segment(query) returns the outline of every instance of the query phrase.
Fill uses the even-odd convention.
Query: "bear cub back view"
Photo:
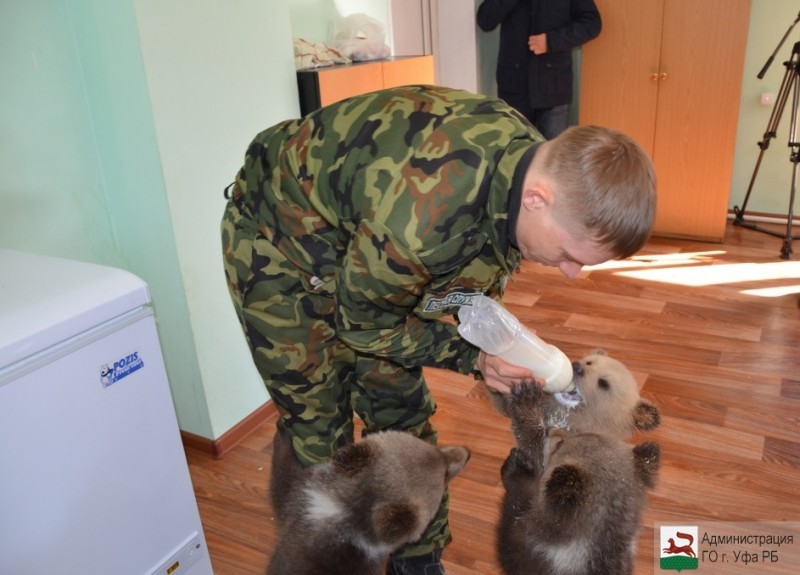
[[[294,455],[288,434],[280,426],[275,437],[270,491],[272,503],[280,525],[280,533],[268,570],[268,575],[384,575],[389,554],[419,538],[439,509],[447,485],[464,467],[470,456],[469,449],[460,446],[436,447],[405,432],[387,431],[372,434],[337,451],[331,461],[303,469]]]
[[[572,425],[570,430],[554,429],[546,423],[548,398],[536,383],[525,383],[515,387],[507,397],[507,413],[511,418],[517,446],[512,449],[501,470],[505,490],[497,536],[498,554],[504,572],[508,575],[632,575],[635,544],[647,490],[654,486],[660,463],[660,447],[654,441],[631,446],[617,437],[629,426],[610,418],[611,434],[583,432],[603,425],[604,420],[591,417]],[[606,386],[592,372],[598,367],[591,359],[586,370],[575,369],[576,378],[585,378],[584,400],[588,409],[592,406],[590,386],[597,386],[601,392]]]

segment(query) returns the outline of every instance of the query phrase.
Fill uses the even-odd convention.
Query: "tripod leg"
[[[791,259],[792,255],[792,244],[793,210],[796,190],[798,170],[798,163],[800,163],[800,143],[798,140],[798,119],[797,115],[800,110],[800,89],[796,81],[793,93],[793,115],[791,119],[789,135],[790,159],[793,165],[786,231],[781,251],[781,259]],[[795,60],[795,78],[797,78],[800,71]]]
[[[777,96],[775,105],[772,112],[762,140],[758,142],[760,151],[741,209],[737,206],[734,206],[734,215],[735,213],[734,225],[744,226],[744,216],[746,209],[764,154],[769,147],[770,141],[776,137],[779,124],[793,84],[795,83],[796,75],[796,67],[787,62],[786,65],[786,72],[783,79]]]
[[[740,207],[735,205],[733,209],[735,217],[734,220],[734,225],[744,225],[744,215],[757,175],[759,171],[764,154],[769,144],[768,141],[762,140],[759,144],[761,150],[758,156],[747,190],[741,209]]]
[[[793,222],[793,210],[796,190],[798,170],[798,163],[800,163],[800,142],[797,141],[797,117],[793,118],[790,130],[790,140],[789,145],[791,149],[790,159],[793,165],[786,231],[781,251],[781,258],[787,260],[792,258]],[[794,105],[796,110],[800,102],[800,93],[796,87],[794,95]]]
[[[787,260],[792,259],[793,249],[792,251],[793,229],[793,208],[795,196],[798,168],[798,160],[800,160],[799,152],[796,148],[792,155],[793,157],[793,168],[789,206],[786,231],[781,250],[781,258]]]

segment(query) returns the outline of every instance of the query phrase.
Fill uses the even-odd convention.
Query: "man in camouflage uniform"
[[[297,458],[306,466],[329,459],[337,448],[354,440],[353,412],[363,421],[366,432],[399,428],[434,443],[438,439],[430,420],[437,406],[423,379],[423,365],[482,375],[489,387],[501,391],[534,373],[478,351],[459,336],[453,323],[439,320],[453,315],[477,293],[500,298],[507,278],[524,258],[559,267],[567,276],[576,276],[581,266],[630,255],[640,248],[649,234],[654,212],[654,187],[651,163],[636,145],[620,134],[597,128],[574,128],[573,140],[559,147],[556,140],[547,143],[519,114],[500,100],[443,87],[411,86],[372,93],[336,103],[298,120],[285,121],[258,134],[246,152],[245,163],[226,195],[229,199],[222,224],[225,269],[232,298],[258,369],[290,435]],[[421,540],[393,556],[389,574],[441,573],[440,552],[449,540],[447,500]]]

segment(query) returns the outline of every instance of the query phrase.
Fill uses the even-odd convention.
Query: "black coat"
[[[598,36],[602,26],[600,14],[593,0],[484,0],[477,11],[477,24],[483,31],[490,31],[500,25],[500,43],[496,75],[499,96],[509,104],[521,110],[552,107],[570,103],[572,98],[572,63],[571,50]],[[536,55],[528,48],[528,36],[542,33],[547,33],[548,52],[541,55]]]

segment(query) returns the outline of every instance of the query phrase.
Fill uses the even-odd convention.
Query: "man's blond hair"
[[[628,257],[640,250],[649,237],[654,222],[656,205],[655,174],[651,160],[636,142],[619,131],[596,126],[570,127],[559,136],[543,145],[541,152],[535,159],[538,169],[555,186],[554,214],[566,229],[594,240],[608,247],[617,259]]]

